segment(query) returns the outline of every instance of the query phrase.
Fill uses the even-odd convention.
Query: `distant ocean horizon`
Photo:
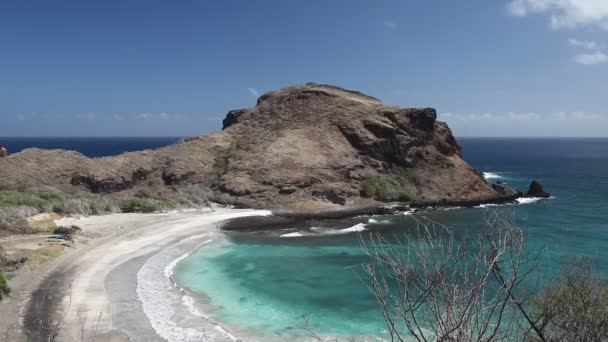
[[[116,155],[127,152],[139,151],[147,149],[155,149],[176,143],[184,137],[0,137],[0,145],[5,146],[10,154],[17,153],[28,148],[59,149],[77,151],[89,157],[100,157]]]

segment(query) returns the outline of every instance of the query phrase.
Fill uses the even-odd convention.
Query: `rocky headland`
[[[223,131],[184,139],[178,143],[160,149],[126,153],[113,157],[89,158],[77,152],[60,150],[28,149],[0,159],[0,187],[4,189],[21,189],[29,187],[50,186],[72,194],[84,192],[110,196],[130,196],[163,199],[169,198],[181,188],[196,185],[213,191],[217,202],[229,202],[255,208],[278,208],[309,211],[357,207],[365,208],[388,202],[408,203],[412,206],[471,205],[512,201],[524,194],[503,184],[489,185],[481,174],[464,161],[461,149],[446,123],[438,121],[436,111],[431,108],[399,108],[362,93],[328,85],[308,83],[267,93],[259,98],[255,107],[230,111],[224,120]],[[538,192],[536,187],[531,187],[532,194]]]

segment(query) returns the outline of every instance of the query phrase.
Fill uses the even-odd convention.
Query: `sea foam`
[[[535,197],[524,197],[520,198],[518,198],[515,200],[519,203],[517,204],[527,204],[536,202],[544,199],[545,198]]]
[[[173,271],[178,262],[187,257],[189,253],[183,254],[184,249],[193,250],[202,245],[213,241],[209,239],[200,244],[200,240],[210,234],[204,234],[185,239],[176,245],[170,246],[148,259],[137,274],[137,284],[136,293],[142,304],[143,310],[153,328],[159,336],[169,341],[188,342],[212,341],[221,336],[225,339],[236,341],[237,339],[222,327],[207,317],[196,308],[194,300],[175,284],[172,279]],[[201,317],[201,329],[180,326],[174,319],[176,312],[175,303],[181,303],[190,314]],[[213,334],[212,329],[218,333]]]
[[[389,224],[391,221],[387,219],[379,220],[372,218],[371,217],[368,221],[368,224]]]
[[[496,173],[490,172],[483,172],[483,177],[486,179],[498,179],[503,178],[503,177]]]
[[[320,227],[314,227],[310,228],[310,231],[303,231],[295,232],[284,234],[279,237],[284,238],[291,238],[311,236],[321,236],[340,235],[364,231],[366,230],[366,223],[359,223],[347,228],[341,229],[328,228]]]

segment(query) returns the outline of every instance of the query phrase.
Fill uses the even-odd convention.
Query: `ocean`
[[[69,150],[75,150],[89,157],[99,157],[117,155],[125,152],[138,151],[146,149],[154,149],[175,143],[181,139],[180,137],[96,137],[92,138],[82,137],[0,137],[0,145],[5,146],[10,153],[16,153],[28,148],[62,149]]]
[[[488,182],[502,181],[526,191],[531,179],[538,179],[552,195],[551,199],[530,201],[515,205],[434,210],[390,216],[356,218],[348,222],[328,223],[320,227],[287,227],[283,230],[264,233],[227,233],[225,239],[199,249],[178,263],[173,273],[177,284],[188,291],[197,304],[203,307],[218,322],[263,339],[292,340],[308,335],[303,326],[306,320],[315,333],[323,335],[378,335],[385,327],[375,300],[361,278],[360,265],[368,260],[361,250],[359,234],[377,232],[387,237],[406,233],[420,220],[429,220],[449,226],[456,236],[469,236],[486,230],[485,219],[496,210],[506,211],[525,234],[526,250],[532,253],[545,247],[540,262],[543,278],[548,279],[557,274],[561,264],[582,256],[595,260],[599,271],[608,276],[608,143],[608,139],[502,139],[471,138],[459,139],[466,160],[486,175]]]
[[[527,201],[514,205],[432,210],[388,216],[362,217],[334,222],[323,222],[313,227],[301,226],[288,226],[279,231],[248,233],[231,232],[195,251],[179,261],[172,272],[175,282],[188,293],[190,299],[215,321],[245,335],[259,336],[263,339],[292,340],[307,334],[303,328],[305,320],[316,333],[336,335],[374,335],[385,328],[376,303],[361,277],[360,266],[368,260],[360,249],[360,236],[376,231],[386,237],[407,233],[420,220],[431,220],[448,226],[458,237],[485,231],[484,219],[495,210],[505,211],[512,215],[516,224],[524,231],[527,251],[533,252],[545,247],[541,257],[541,268],[546,280],[558,273],[560,264],[582,256],[595,260],[600,273],[608,276],[608,161],[608,139],[522,139],[460,138],[464,159],[484,174],[489,182],[502,181],[525,191],[531,179],[538,179],[553,196],[549,199]],[[13,152],[29,147],[75,149],[86,155],[95,157],[148,148],[155,148],[176,142],[180,138],[0,138],[0,143]]]

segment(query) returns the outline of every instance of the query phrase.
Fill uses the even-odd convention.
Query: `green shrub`
[[[4,296],[9,294],[10,293],[10,289],[7,283],[7,282],[6,278],[4,274],[0,272],[0,298],[1,300]]]
[[[71,225],[73,226],[63,226],[57,227],[53,230],[53,234],[62,235],[70,235],[75,234],[81,231],[81,228],[77,226]]]
[[[403,187],[410,183],[401,175],[394,177],[390,175],[379,174],[375,175],[368,175],[363,182],[362,191],[362,195],[365,197],[371,197],[380,200],[393,201],[397,200],[406,202],[411,200],[412,196],[407,192],[403,190]]]
[[[392,178],[388,176],[379,174],[380,175],[370,175],[366,177],[363,183],[363,195],[367,197],[382,198],[386,197],[389,192],[390,188],[398,185],[398,182]]]
[[[126,198],[119,200],[119,207],[121,211],[126,213],[133,212],[149,213],[158,211],[162,208],[159,202],[151,199],[130,197],[131,198]]]
[[[12,206],[16,207],[19,206],[34,207],[39,208],[43,206],[49,202],[34,194],[30,193],[14,191],[0,191],[0,206]]]

